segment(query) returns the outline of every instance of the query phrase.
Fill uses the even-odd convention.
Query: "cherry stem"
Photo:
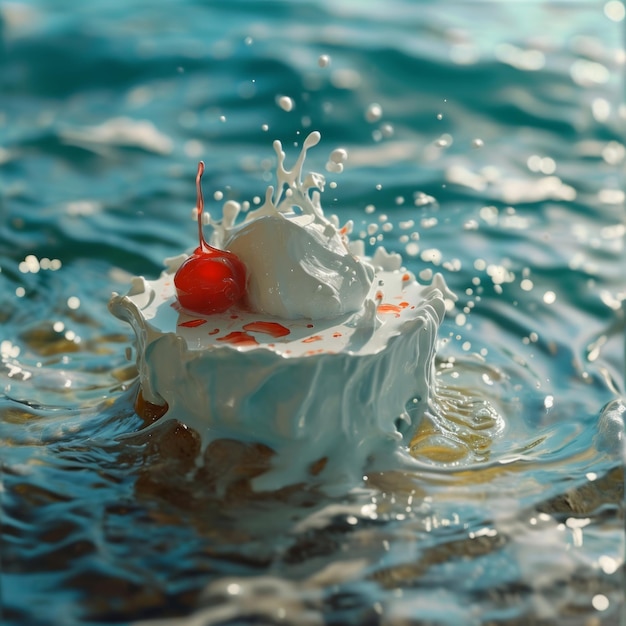
[[[204,162],[199,161],[196,179],[197,201],[197,211],[199,243],[199,246],[202,252],[208,252],[210,248],[205,239],[203,233],[203,218],[204,202],[201,182],[205,167]]]

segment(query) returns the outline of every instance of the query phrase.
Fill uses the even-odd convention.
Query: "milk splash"
[[[374,276],[374,266],[358,254],[363,252],[362,245],[351,245],[349,238],[353,225],[350,221],[341,228],[336,217],[329,219],[325,216],[320,199],[325,186],[325,177],[318,173],[308,173],[303,179],[303,166],[308,150],[319,143],[321,136],[317,131],[309,134],[292,169],[285,168],[285,154],[279,141],[273,143],[277,155],[276,186],[267,188],[263,205],[249,213],[240,225],[234,225],[240,208],[233,203],[225,203],[221,224],[214,224],[214,244],[235,253],[249,269],[246,304],[251,311],[286,319],[303,318],[318,319],[333,318],[360,311],[370,290]],[[331,153],[329,163],[339,172],[347,156],[346,150],[338,149]]]
[[[280,140],[275,140],[272,144],[277,157],[276,174],[276,187],[270,185],[266,188],[264,203],[257,209],[250,211],[246,216],[244,224],[266,216],[288,216],[298,215],[311,216],[307,219],[299,220],[299,224],[315,223],[328,228],[328,236],[334,235],[330,228],[340,232],[346,242],[353,229],[353,223],[350,219],[341,229],[336,215],[326,218],[321,205],[321,195],[324,191],[326,180],[323,174],[315,172],[307,173],[304,181],[302,181],[303,167],[309,149],[318,145],[321,140],[321,132],[315,131],[309,134],[304,141],[299,155],[291,170],[287,170],[285,166],[286,155]],[[214,230],[211,242],[220,247],[224,246],[242,207],[237,202],[229,201],[224,204],[222,221],[209,221]],[[343,168],[343,163],[347,158],[347,150],[337,149],[330,154],[328,164],[341,165],[341,169],[328,170],[339,173]]]

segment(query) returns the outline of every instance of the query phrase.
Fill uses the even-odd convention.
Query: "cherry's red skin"
[[[233,253],[208,247],[204,250],[199,246],[189,258],[185,260],[176,273],[174,279],[178,299],[182,307],[192,312],[206,315],[223,312],[239,301],[245,293],[246,285],[246,269],[244,265]]]
[[[242,298],[246,289],[246,268],[236,255],[226,250],[220,250],[207,244],[202,231],[204,202],[201,181],[204,170],[204,163],[200,160],[196,177],[198,233],[199,245],[194,252],[178,269],[174,278],[174,282],[179,303],[184,308],[194,313],[207,315],[225,311]]]

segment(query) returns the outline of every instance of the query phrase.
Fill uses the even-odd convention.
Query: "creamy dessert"
[[[285,170],[281,143],[274,143],[278,158],[276,189],[269,187],[263,204],[238,221],[240,206],[228,201],[220,221],[210,221],[214,231],[208,244],[203,236],[202,166],[197,174],[199,246],[192,255],[166,259],[166,268],[156,281],[135,278],[127,295],[112,294],[110,312],[131,325],[136,335],[136,357],[140,383],[138,410],[180,421],[200,434],[204,449],[221,438],[261,444],[273,452],[270,469],[254,479],[255,489],[273,489],[310,479],[312,475],[342,478],[360,477],[366,460],[389,444],[398,448],[413,430],[410,420],[424,410],[431,390],[437,331],[445,313],[445,297],[451,297],[440,274],[424,287],[402,265],[401,257],[379,248],[371,259],[363,255],[363,241],[350,241],[352,223],[340,227],[337,219],[325,217],[319,200],[326,180],[318,173],[301,178],[306,151],[321,140],[318,132],[309,135],[292,170]],[[335,150],[330,161],[336,165],[346,154]]]

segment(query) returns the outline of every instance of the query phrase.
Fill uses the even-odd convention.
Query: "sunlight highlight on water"
[[[624,166],[623,41],[624,3],[616,0],[574,9],[563,3],[448,3],[416,6],[402,0],[384,4],[339,2],[203,5],[188,1],[163,4],[53,1],[11,2],[0,7],[0,31],[5,55],[0,71],[0,321],[2,512],[2,622],[10,625],[258,623],[329,624],[611,624],[623,610],[624,516]],[[136,383],[128,330],[105,310],[111,291],[125,291],[132,275],[157,276],[164,261],[193,239],[194,223],[179,218],[194,207],[192,179],[197,159],[206,161],[206,191],[214,214],[225,201],[256,207],[275,167],[270,141],[278,137],[291,155],[313,128],[321,130],[325,144],[346,151],[310,164],[310,170],[327,172],[326,210],[354,223],[354,232],[370,254],[378,245],[402,254],[407,267],[426,282],[439,270],[460,299],[449,303],[436,365],[437,392],[410,441],[412,460],[396,458],[387,472],[366,468],[361,485],[332,498],[306,486],[258,495],[250,482],[269,462],[266,448],[240,444],[213,448],[202,471],[196,466],[197,436],[182,425],[166,424],[144,431],[157,414],[135,414]]]

